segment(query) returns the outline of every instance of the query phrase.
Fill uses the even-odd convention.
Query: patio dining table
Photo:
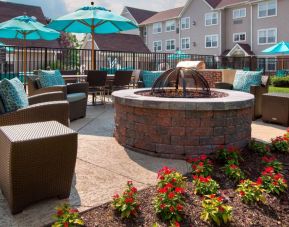
[[[66,81],[77,80],[75,81],[79,82],[87,81],[87,75],[62,75],[63,79]]]

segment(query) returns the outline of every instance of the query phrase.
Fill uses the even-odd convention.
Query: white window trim
[[[208,13],[207,13],[204,15],[205,19],[204,17],[205,21],[205,27],[217,26],[219,23],[219,13],[217,12],[210,12]],[[208,25],[206,24],[207,18],[208,15],[212,15],[210,14],[216,14],[217,16],[217,23],[215,24]]]
[[[237,8],[239,9],[234,9],[232,12],[233,15],[232,16],[233,20],[242,19],[240,18],[245,18],[247,15],[247,9],[245,8]],[[234,12],[236,11],[240,11],[241,10],[245,10],[245,16],[235,17],[234,16]]]
[[[213,34],[211,35],[206,35],[205,38],[205,48],[208,49],[214,49],[219,48],[219,35],[217,34]],[[211,36],[216,36],[217,38],[217,46],[215,47],[207,47],[206,44],[207,37],[213,37]]]
[[[278,30],[277,28],[264,28],[266,29],[261,29],[257,30],[257,41],[258,45],[261,45],[259,46],[263,45],[267,45],[276,44],[278,39]],[[261,31],[265,31],[267,32],[268,30],[272,30],[274,29],[276,32],[276,38],[275,42],[271,43],[266,43],[268,42],[264,43],[260,43],[259,40],[259,32]]]
[[[176,39],[167,39],[169,40],[165,40],[165,50],[168,51],[172,51],[176,50],[176,43]],[[174,43],[175,45],[174,44],[175,48],[173,49],[167,49],[167,42],[170,41],[174,41]]]
[[[190,26],[191,21],[190,23],[190,17],[185,17],[181,18],[181,30],[186,30],[190,29],[191,25]],[[187,20],[185,19],[189,19],[189,27],[187,28],[182,28],[182,24],[183,20]]]
[[[152,26],[152,34],[158,34],[162,33],[162,23],[160,22],[156,22],[158,23],[154,23]],[[160,26],[161,24],[160,29],[161,27],[160,32],[155,32],[154,29],[154,25],[156,24],[160,24]]]
[[[162,40],[157,40],[153,42],[153,51],[162,51],[163,50],[162,45],[163,47],[162,42]],[[159,50],[155,50],[155,43],[157,43],[160,42],[160,45],[161,49]]]
[[[171,32],[176,31],[176,23],[177,25],[176,20],[169,20],[165,22],[165,32]],[[173,30],[167,30],[167,23],[173,21],[175,25]]]
[[[238,33],[233,33],[233,42],[235,43],[242,42],[246,42],[247,38],[247,36],[246,32],[240,32]],[[235,39],[235,35],[240,35],[238,36],[242,35],[245,34],[245,40],[244,40],[235,41],[234,37]]]
[[[268,18],[272,17],[276,17],[278,14],[278,1],[276,0],[272,0],[275,1],[276,5],[276,15],[265,16],[261,17],[259,16],[259,12],[260,4],[263,4],[267,2],[262,2],[258,3],[257,16],[258,19]]]
[[[180,49],[183,50],[190,50],[191,48],[191,42],[190,44],[191,40],[190,42],[190,37],[183,37],[181,38]],[[184,40],[187,39],[189,40],[189,48],[183,48],[182,45],[182,40]]]

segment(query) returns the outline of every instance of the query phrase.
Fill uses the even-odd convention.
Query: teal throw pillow
[[[24,87],[22,83],[18,78],[16,78],[9,80],[5,79],[0,82],[0,95],[6,112],[12,112],[17,110],[23,108],[27,107],[29,104],[27,95],[24,89]]]
[[[247,72],[242,70],[237,70],[235,76],[233,84],[233,89],[238,91],[242,91],[244,83],[244,79]]]
[[[163,72],[161,71],[154,72],[150,71],[142,71],[142,78],[144,83],[144,87],[147,88],[148,88],[152,87],[155,81],[160,77]]]
[[[242,91],[247,92],[249,93],[250,91],[250,87],[254,85],[259,86],[261,85],[262,81],[262,72],[260,71],[248,71],[246,75],[244,80],[243,87]]]
[[[57,86],[61,85],[65,85],[65,82],[59,70],[40,70],[39,73],[39,81],[41,85],[42,88],[49,87]]]

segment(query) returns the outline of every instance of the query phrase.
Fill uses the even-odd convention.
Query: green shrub
[[[289,87],[289,76],[285,76],[287,77],[272,77],[271,79],[273,86],[278,87]]]

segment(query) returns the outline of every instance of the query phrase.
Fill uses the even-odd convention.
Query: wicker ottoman
[[[289,94],[277,93],[266,93],[268,94],[263,94],[262,99],[262,121],[267,122],[279,124],[286,126],[286,127],[289,126]]]
[[[52,197],[65,198],[69,197],[76,162],[77,150],[77,133],[70,129],[55,121],[0,127],[0,187],[9,204],[12,214],[19,213],[27,206],[37,201]]]

